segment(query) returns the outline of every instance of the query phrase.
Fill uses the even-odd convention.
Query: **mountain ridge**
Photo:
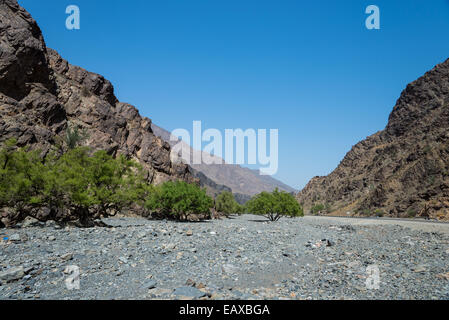
[[[440,219],[448,219],[449,214],[449,66],[449,59],[426,72],[423,76],[409,84],[401,94],[390,115],[385,129],[374,134],[352,147],[336,169],[326,177],[314,177],[296,197],[309,211],[313,205],[319,204],[327,207],[326,213],[341,215],[383,215],[399,217],[425,216]]]
[[[270,176],[259,175],[259,170],[254,170],[237,165],[227,164],[222,158],[218,159],[224,164],[193,164],[193,153],[201,153],[202,157],[216,157],[201,151],[195,150],[189,145],[181,141],[190,151],[190,160],[181,154],[171,161],[183,161],[191,164],[190,165],[195,171],[203,173],[207,178],[211,179],[215,183],[224,185],[230,188],[233,193],[242,195],[253,196],[263,191],[273,191],[275,188],[292,193],[298,191],[293,188]],[[172,137],[171,133],[153,123],[152,128],[153,132],[164,140],[171,144],[172,147],[178,143],[177,137]]]

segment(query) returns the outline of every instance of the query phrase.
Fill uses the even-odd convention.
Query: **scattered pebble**
[[[387,299],[449,299],[449,271],[447,265],[449,233],[427,232],[432,225],[426,224],[427,231],[406,228],[395,224],[389,225],[349,223],[336,218],[317,219],[310,217],[281,220],[275,223],[254,222],[258,217],[244,216],[187,225],[171,221],[152,221],[141,218],[118,218],[104,219],[112,228],[57,228],[55,224],[32,221],[28,229],[0,229],[0,249],[0,299],[252,299]],[[67,290],[66,279],[78,276],[82,290]],[[377,271],[380,281],[378,290],[368,289],[366,282]]]

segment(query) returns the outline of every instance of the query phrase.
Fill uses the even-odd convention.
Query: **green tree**
[[[16,140],[9,140],[0,149],[0,208],[6,208],[13,209],[14,215],[9,214],[8,220],[19,221],[29,215],[34,213],[36,209],[44,208],[49,209],[47,218],[61,221],[78,220],[80,224],[86,226],[93,225],[93,220],[100,217],[114,215],[126,208],[139,209],[139,206],[184,220],[191,214],[209,214],[213,203],[213,199],[206,195],[206,191],[195,185],[191,185],[184,182],[169,182],[157,187],[152,186],[146,181],[143,169],[139,164],[121,155],[115,158],[101,150],[94,153],[87,147],[75,147],[61,154],[60,150],[53,150],[43,160],[38,150],[32,151],[16,147]]]
[[[314,215],[317,215],[321,213],[325,210],[325,205],[323,204],[314,204],[311,209],[311,213]]]
[[[40,196],[43,190],[46,172],[45,168],[41,161],[38,151],[31,151],[21,148],[16,148],[16,140],[12,139],[7,141],[0,150],[0,207],[8,207],[14,209],[19,217],[24,218],[26,215],[26,209],[33,204],[39,204],[41,200]]]
[[[223,191],[222,193],[218,195],[215,201],[216,203],[216,210],[221,213],[227,214],[237,214],[241,212],[241,210],[240,206],[235,199],[232,193],[228,191]]]
[[[254,214],[266,216],[270,221],[277,221],[283,216],[303,216],[303,210],[299,204],[296,200],[294,196],[289,193],[276,189],[271,193],[267,192],[263,192],[255,196],[246,204],[247,212]]]
[[[333,212],[332,211],[332,204],[330,203],[321,204],[323,203],[315,203],[310,210],[313,215],[325,214]]]
[[[148,197],[145,203],[145,207],[149,210],[165,216],[172,216],[180,220],[186,220],[189,215],[196,214],[209,214],[213,204],[212,198],[207,195],[205,190],[195,185],[187,183],[183,181],[170,181],[155,187]]]
[[[238,215],[241,215],[245,213],[246,212],[246,208],[245,205],[242,205],[238,203],[237,204],[235,211]]]
[[[127,159],[122,154],[115,159],[103,150],[97,152],[90,158],[89,175],[91,182],[91,188],[96,199],[96,203],[99,208],[99,214],[103,216],[114,215],[125,207],[129,207],[134,203],[143,203],[143,198],[147,189],[142,168],[137,162]]]
[[[48,170],[44,199],[52,207],[71,211],[83,224],[87,224],[94,218],[114,215],[126,207],[130,207],[134,203],[143,205],[144,198],[148,190],[148,183],[144,180],[141,166],[134,161],[127,159],[123,156],[119,156],[115,159],[102,150],[96,152],[90,156],[88,147],[76,147],[58,158],[54,157],[47,161]]]
[[[88,134],[86,129],[84,127],[81,131],[77,126],[72,126],[69,122],[66,130],[65,141],[66,144],[68,149],[71,150],[75,148],[88,138]]]
[[[79,147],[68,151],[52,163],[47,163],[50,168],[46,181],[46,191],[45,196],[49,204],[60,209],[66,209],[73,213],[74,216],[78,218],[82,224],[88,224],[92,218],[90,210],[94,205],[99,204],[98,198],[95,195],[92,185],[92,162],[89,156],[89,149],[85,147]]]
[[[0,149],[0,207],[14,209],[14,220],[19,221],[31,213],[33,209],[45,207],[50,209],[50,218],[56,219],[77,218],[83,224],[89,224],[94,218],[114,214],[121,210],[134,204],[143,205],[146,197],[152,189],[144,178],[143,170],[137,163],[120,156],[115,159],[104,151],[98,151],[91,155],[90,149],[86,147],[76,147],[61,155],[58,151],[52,152],[43,160],[38,150],[32,151],[22,148],[16,148],[16,140],[8,140]]]

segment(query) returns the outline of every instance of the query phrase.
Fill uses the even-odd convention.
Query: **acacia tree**
[[[30,151],[15,147],[15,140],[10,140],[0,150],[0,208],[9,208],[8,221],[20,221],[36,209],[47,208],[46,218],[55,220],[78,219],[81,225],[91,225],[94,219],[103,216],[113,215],[126,207],[130,207],[134,204],[139,204],[143,206],[145,196],[152,190],[145,178],[140,165],[122,156],[115,158],[103,151],[98,151],[91,155],[90,149],[86,147],[76,147],[61,155],[57,151],[51,152],[44,160],[40,156],[39,151]]]
[[[195,185],[191,185],[184,182],[169,182],[157,187],[152,186],[145,180],[142,167],[137,163],[122,156],[115,158],[103,151],[93,153],[88,147],[74,147],[61,155],[60,150],[55,150],[42,159],[39,151],[30,151],[15,147],[15,141],[10,140],[0,150],[0,209],[8,208],[7,224],[23,220],[28,214],[59,221],[77,220],[81,226],[92,226],[96,218],[113,215],[125,208],[138,208],[139,205],[148,209],[183,220],[192,214],[210,214],[210,209],[213,205],[213,201],[204,190]],[[43,213],[40,209],[47,209]]]
[[[16,139],[11,139],[6,142],[3,148],[0,148],[0,207],[7,207],[13,209],[18,219],[26,217],[26,208],[40,202],[40,196],[43,191],[45,181],[46,169],[42,163],[38,151],[28,151],[23,148],[16,148]]]
[[[218,195],[215,201],[216,203],[216,210],[221,213],[223,213],[227,215],[232,214],[239,214],[243,211],[241,207],[237,202],[234,197],[232,193],[228,191],[224,191]]]
[[[267,192],[263,192],[253,197],[246,205],[246,209],[248,213],[266,216],[270,221],[278,221],[281,217],[286,216],[303,216],[303,210],[299,204],[294,197],[294,196],[289,193],[276,189],[271,193]]]
[[[77,217],[83,225],[88,224],[92,218],[89,210],[96,204],[98,204],[98,200],[95,196],[94,190],[92,189],[91,160],[89,156],[89,149],[85,147],[77,147],[65,153],[59,158],[55,158],[47,162],[49,169],[48,175],[46,180],[45,197],[45,202],[49,204],[51,208],[56,208],[70,211],[72,215]]]
[[[183,181],[169,181],[153,188],[155,189],[150,193],[145,203],[145,207],[153,213],[161,214],[165,216],[172,216],[180,220],[186,220],[190,214],[210,214],[210,210],[213,206],[213,199],[207,195],[205,190],[195,185],[187,183]]]
[[[145,181],[141,166],[134,161],[126,159],[123,155],[114,158],[103,150],[98,151],[89,156],[89,149],[85,147],[76,147],[59,158],[49,161],[48,165],[50,169],[46,183],[46,202],[55,207],[69,210],[75,213],[83,224],[87,223],[94,218],[110,216],[135,203],[143,204],[143,197],[148,188],[148,183]]]
[[[124,156],[120,155],[115,159],[103,150],[96,152],[90,159],[89,173],[91,181],[91,187],[96,198],[96,203],[99,208],[99,214],[103,216],[109,216],[114,215],[125,207],[129,207],[134,203],[143,204],[144,195],[148,192],[148,183],[145,181],[142,167],[137,162],[128,159]]]

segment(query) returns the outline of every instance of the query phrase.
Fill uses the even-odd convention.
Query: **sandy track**
[[[307,216],[303,219],[313,224],[345,224],[363,226],[386,225],[395,225],[408,228],[419,231],[426,232],[437,232],[447,234],[449,234],[449,223],[445,222],[427,221],[423,219],[408,219],[386,218],[366,218],[344,217],[337,217],[315,216]]]

